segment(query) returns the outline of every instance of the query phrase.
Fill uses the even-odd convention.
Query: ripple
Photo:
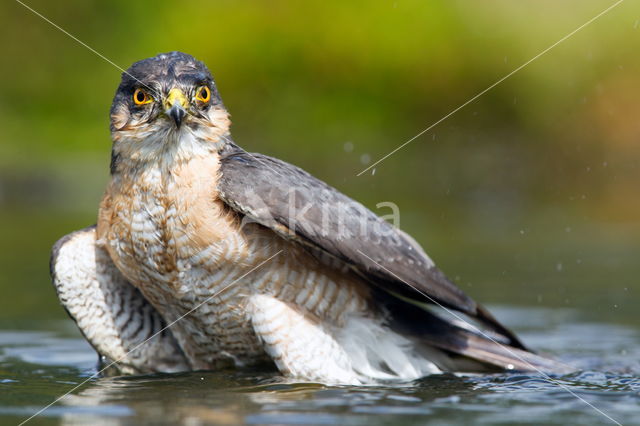
[[[218,423],[229,424],[396,424],[423,424],[427,418],[430,425],[451,424],[606,424],[611,423],[598,409],[623,424],[633,424],[640,416],[640,338],[638,330],[615,325],[581,322],[579,315],[567,309],[559,310],[501,308],[496,310],[498,316],[521,327],[524,340],[542,351],[560,355],[563,361],[579,367],[580,371],[571,374],[548,377],[543,375],[514,373],[460,376],[452,374],[433,375],[410,384],[356,387],[301,383],[282,378],[272,371],[221,371],[106,378],[92,380],[42,414],[63,424],[135,424],[139,423],[186,424]],[[80,338],[71,338],[67,332],[19,331],[1,331],[0,340],[0,423],[18,423],[83,381],[95,371],[96,353]]]

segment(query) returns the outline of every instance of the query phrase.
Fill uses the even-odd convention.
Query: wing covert
[[[250,220],[271,228],[285,237],[322,250],[350,265],[370,282],[393,294],[421,302],[437,303],[476,318],[507,337],[516,346],[522,346],[516,337],[493,318],[491,314],[466,295],[439,270],[411,237],[380,218],[361,204],[353,200],[301,169],[278,159],[255,153],[248,153],[235,145],[229,144],[221,154],[221,174],[218,184],[219,195],[224,202]]]

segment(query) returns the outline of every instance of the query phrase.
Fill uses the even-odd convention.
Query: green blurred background
[[[401,209],[401,226],[417,238],[446,273],[468,293],[487,304],[572,307],[597,320],[637,324],[640,235],[640,23],[640,3],[626,1],[375,167],[375,173],[356,174],[614,3],[600,0],[379,1],[265,2],[233,1],[64,1],[30,0],[26,3],[123,68],[162,51],[180,50],[192,54],[209,65],[232,117],[234,139],[246,149],[276,156],[302,167],[374,209],[377,202],[394,201]],[[108,177],[109,150],[108,111],[121,72],[16,2],[8,0],[0,3],[2,51],[0,80],[0,326],[39,327],[47,320],[65,318],[48,279],[48,251],[56,238],[94,222],[99,200]]]

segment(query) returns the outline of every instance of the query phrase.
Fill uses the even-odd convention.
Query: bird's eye
[[[145,91],[139,88],[137,89],[136,89],[133,95],[133,99],[135,104],[138,105],[144,105],[153,102],[153,98]]]
[[[197,90],[196,95],[196,99],[201,102],[206,103],[208,103],[211,95],[209,87],[205,86],[202,86]]]

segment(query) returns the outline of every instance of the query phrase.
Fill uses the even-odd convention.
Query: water
[[[640,333],[637,311],[640,302],[636,277],[640,276],[640,226],[602,225],[566,214],[536,221],[528,218],[500,227],[452,222],[447,226],[428,226],[429,235],[420,236],[420,225],[410,229],[457,284],[480,302],[486,302],[499,320],[515,330],[529,346],[580,368],[578,373],[555,378],[564,388],[538,375],[507,374],[459,377],[452,375],[433,376],[404,386],[329,387],[318,384],[284,383],[274,371],[229,371],[135,377],[93,378],[97,357],[59,305],[48,278],[47,259],[51,245],[60,235],[95,221],[95,213],[78,214],[47,209],[0,210],[0,425],[18,424],[89,378],[87,382],[26,424],[247,424],[536,424],[615,424],[579,398],[585,400],[622,424],[639,424],[640,415]],[[408,227],[412,215],[405,214]]]
[[[75,329],[70,320],[51,323],[39,330],[0,331],[0,424],[18,424],[61,395],[86,381],[83,385],[29,422],[29,424],[90,424],[94,425],[147,424],[364,424],[368,425],[403,424],[518,424],[616,424],[604,414],[622,424],[637,424],[640,417],[640,331],[625,325],[591,322],[576,311],[568,309],[493,307],[498,317],[516,329],[531,346],[578,367],[582,371],[550,379],[538,374],[503,374],[470,376],[440,375],[428,377],[410,384],[389,386],[338,387],[309,383],[293,383],[282,380],[276,372],[263,370],[207,372],[107,378],[90,378],[96,371],[96,355]]]

